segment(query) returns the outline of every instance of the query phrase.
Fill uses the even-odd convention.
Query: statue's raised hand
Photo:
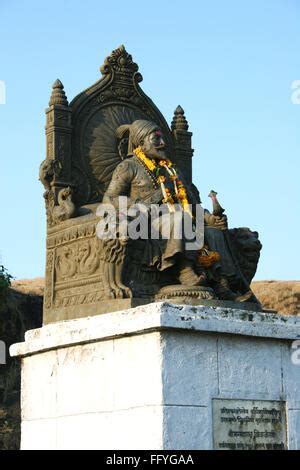
[[[205,214],[205,222],[207,226],[215,228],[222,230],[224,230],[228,228],[227,217],[224,213],[222,216],[213,215],[207,211]]]

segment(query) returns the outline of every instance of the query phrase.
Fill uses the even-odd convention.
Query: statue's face
[[[153,159],[165,159],[167,158],[165,150],[166,149],[166,145],[164,140],[163,135],[160,129],[157,129],[146,136],[141,147],[146,156]]]

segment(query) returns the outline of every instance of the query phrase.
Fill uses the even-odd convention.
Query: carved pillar
[[[188,131],[189,126],[184,114],[184,111],[180,105],[175,109],[173,120],[171,124],[171,129],[174,137],[176,157],[177,162],[187,181],[187,182],[192,183],[192,158],[194,150],[192,149],[191,144],[192,132]]]
[[[55,199],[54,203],[57,204],[57,195],[60,188],[71,186],[71,133],[72,129],[71,120],[71,111],[64,90],[63,84],[57,78],[52,87],[53,88],[49,103],[49,108],[46,109],[46,144],[47,148],[46,155],[46,161],[53,161],[53,177],[51,181],[51,186]]]

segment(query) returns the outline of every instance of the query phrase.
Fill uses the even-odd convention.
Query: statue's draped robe
[[[149,207],[153,204],[161,205],[164,213],[154,223],[160,234],[164,233],[164,229],[167,223],[166,219],[170,224],[170,236],[166,238],[154,239],[149,236],[148,240],[143,240],[144,244],[143,254],[139,263],[147,267],[154,267],[161,271],[178,264],[180,255],[196,263],[197,250],[186,250],[186,240],[180,219],[175,215],[169,212],[167,205],[163,203],[164,197],[160,186],[153,182],[155,178],[150,176],[151,174],[136,156],[132,156],[123,161],[116,167],[109,185],[104,195],[103,203],[111,203],[118,209],[118,196],[124,196],[128,197],[128,206],[141,203]],[[223,231],[216,228],[205,226],[204,232],[205,236],[204,241],[211,251],[217,251],[221,256],[221,260],[213,265],[209,271],[212,278],[222,275],[227,277],[230,281],[235,282],[240,277],[232,253],[230,239],[225,237]],[[199,204],[200,198],[195,193],[192,187],[185,184],[189,202],[193,206]],[[166,185],[172,191],[172,184],[170,180]],[[176,235],[180,229],[181,224],[182,238]],[[179,178],[184,181],[181,172],[177,170]],[[129,221],[133,220],[129,216]]]
[[[106,191],[103,199],[103,203],[111,203],[118,209],[118,200],[119,196],[126,196],[128,199],[128,207],[140,203],[150,208],[150,204],[161,205],[162,214],[156,219],[152,225],[152,233],[158,233],[160,237],[151,238],[150,226],[149,229],[149,238],[144,241],[144,247],[143,256],[140,261],[142,265],[155,267],[161,271],[166,269],[178,263],[179,258],[181,254],[194,261],[197,253],[195,249],[186,251],[186,240],[182,228],[182,210],[180,218],[177,212],[173,213],[169,211],[167,204],[162,203],[164,198],[161,187],[155,181],[154,174],[151,178],[151,174],[136,155],[128,158],[119,164],[113,173],[111,181]],[[197,201],[191,189],[187,187],[188,199],[191,204],[196,204]],[[166,173],[166,185],[170,190],[174,192],[174,187],[173,182],[169,180]],[[166,228],[168,223],[170,227],[168,239],[164,237]],[[159,174],[163,174],[165,170],[161,170]],[[183,217],[191,217],[185,213]],[[177,236],[181,232],[183,236]],[[179,178],[182,178],[179,172]]]

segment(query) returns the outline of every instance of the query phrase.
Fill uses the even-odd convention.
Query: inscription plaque
[[[276,450],[287,449],[286,428],[286,415],[285,402],[281,401],[249,400],[221,399],[212,399],[213,413],[213,433],[214,449],[222,450]]]

